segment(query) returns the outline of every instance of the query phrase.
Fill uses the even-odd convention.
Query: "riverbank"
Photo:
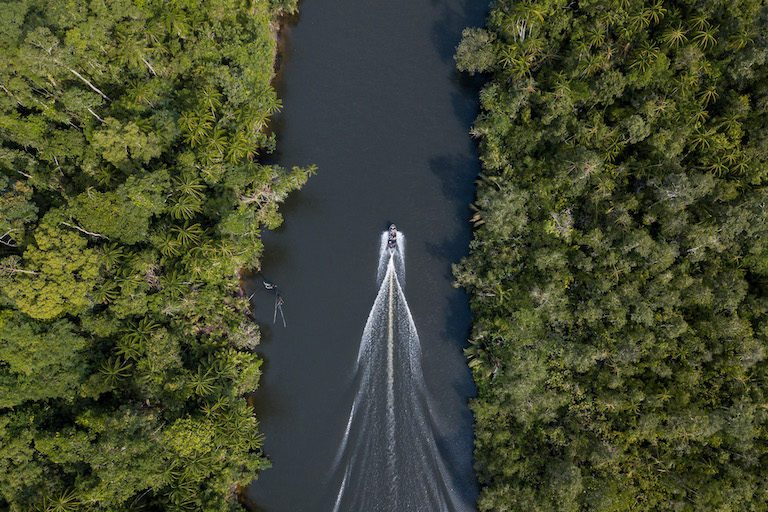
[[[258,155],[272,151],[275,138],[265,131],[266,121],[280,106],[271,84],[275,61],[270,2],[253,1],[248,8],[223,0],[196,7],[159,2],[115,3],[73,11],[61,2],[11,2],[15,21],[3,35],[3,68],[12,71],[14,80],[3,79],[0,100],[0,220],[0,315],[0,438],[15,440],[0,450],[0,509],[74,507],[224,510],[231,508],[238,489],[269,465],[261,450],[263,437],[252,409],[242,396],[258,386],[263,361],[252,352],[254,324],[246,321],[248,302],[238,294],[238,269],[258,267],[262,249],[260,231],[279,226],[278,203],[303,184],[310,170],[259,164]]]
[[[275,11],[272,15],[272,20],[269,24],[271,38],[273,42],[272,59],[272,74],[269,81],[269,86],[276,90],[281,78],[280,74],[282,67],[285,50],[285,30],[288,25],[297,23],[299,18],[298,4],[298,0],[296,0],[296,5],[292,6],[285,6]],[[257,261],[256,266],[247,268],[243,267],[238,270],[237,274],[239,286],[239,296],[245,298],[246,294],[243,286],[247,280],[252,279],[261,269]],[[277,136],[273,129],[272,119],[270,116],[267,123],[262,128],[267,135],[272,136]],[[279,103],[275,110],[275,114],[279,113],[280,108],[282,108],[282,102],[278,95],[277,99]]]
[[[292,10],[282,10],[278,12],[276,20],[271,24],[272,32],[272,36],[275,43],[274,66],[273,65],[274,72],[271,84],[276,88],[276,84],[280,79],[280,74],[284,62],[286,49],[286,27],[297,24],[300,16],[297,3],[297,6]]]

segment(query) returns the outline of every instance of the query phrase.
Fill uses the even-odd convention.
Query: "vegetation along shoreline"
[[[481,111],[472,131],[480,143],[482,167],[473,221],[476,227],[470,255],[456,270],[457,281],[470,292],[474,323],[468,355],[479,392],[471,407],[475,414],[476,467],[481,489],[478,505],[480,511],[666,511],[765,510],[768,427],[766,342],[768,255],[767,164],[768,150],[768,38],[768,5],[759,1],[660,1],[597,0],[579,1],[494,1],[485,27],[467,29],[455,56],[460,70],[488,73],[490,80],[480,93]]]
[[[279,226],[278,202],[305,182],[312,170],[260,164],[258,158],[274,149],[275,136],[266,132],[268,119],[280,106],[271,84],[275,58],[274,21],[295,3],[262,1],[128,2],[114,1],[87,3],[20,1],[5,4],[0,22],[0,268],[0,508],[53,510],[142,508],[148,510],[239,510],[235,491],[270,463],[260,451],[262,439],[254,413],[242,395],[258,386],[261,361],[252,351],[258,332],[246,316],[248,303],[238,292],[238,269],[258,267],[261,229]]]

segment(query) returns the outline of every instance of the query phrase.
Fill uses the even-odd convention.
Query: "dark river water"
[[[332,510],[340,482],[333,466],[357,391],[353,375],[363,330],[377,292],[377,268],[381,233],[392,221],[407,235],[405,295],[420,339],[424,382],[429,394],[436,443],[450,474],[446,485],[472,505],[477,493],[472,467],[472,416],[466,403],[476,392],[462,353],[471,323],[466,294],[452,287],[451,265],[464,256],[471,235],[468,221],[478,167],[475,145],[467,133],[477,111],[477,83],[456,72],[452,56],[464,27],[482,25],[488,4],[486,0],[391,0],[380,2],[353,0],[303,0],[300,17],[284,30],[283,63],[277,86],[285,107],[276,122],[279,151],[273,158],[283,166],[317,164],[318,172],[300,192],[293,194],[282,208],[285,222],[275,233],[266,233],[262,272],[248,282],[263,337],[258,351],[265,359],[263,381],[253,400],[266,437],[265,450],[274,465],[250,485],[246,494],[251,510],[274,512],[320,512]],[[260,285],[262,276],[277,284],[285,300],[284,310],[287,327],[272,325],[274,296]],[[372,493],[379,496],[386,481],[370,481]]]

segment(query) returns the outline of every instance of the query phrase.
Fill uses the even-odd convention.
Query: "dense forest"
[[[768,125],[768,4],[763,0],[500,0],[493,3],[486,27],[467,29],[455,55],[459,69],[490,77],[480,94],[481,111],[472,132],[479,139],[482,165],[473,221],[476,227],[470,256],[454,269],[459,283],[470,291],[475,321],[467,354],[480,393],[472,405],[476,418],[476,466],[481,487],[480,511],[768,511]]]
[[[269,83],[274,73],[276,17],[296,9],[293,0],[96,0],[92,2],[14,0],[0,5],[0,509],[65,511],[76,510],[238,510],[237,491],[267,465],[256,420],[242,394],[257,387],[261,361],[250,351],[260,338],[248,315],[248,302],[239,292],[238,269],[259,267],[260,231],[282,222],[276,206],[289,192],[301,186],[314,169],[287,169],[259,163],[276,143],[266,124],[281,105]]]

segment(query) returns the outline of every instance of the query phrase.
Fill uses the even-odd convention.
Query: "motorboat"
[[[388,230],[388,240],[387,245],[390,250],[393,250],[397,248],[397,230],[395,225],[391,224]]]

